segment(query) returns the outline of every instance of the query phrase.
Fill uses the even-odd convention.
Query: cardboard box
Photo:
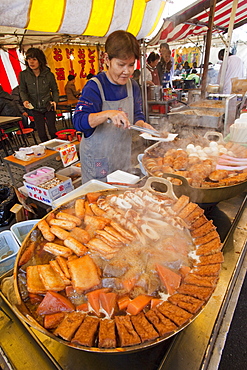
[[[65,168],[57,171],[56,174],[65,176],[71,178],[73,186],[76,188],[81,185],[82,185],[81,178],[81,171],[79,167],[79,172],[77,167],[70,166],[70,167]]]
[[[36,200],[46,204],[48,205],[52,205],[52,201],[59,198],[68,193],[74,189],[71,178],[64,176],[56,174],[55,178],[56,177],[63,182],[54,187],[50,189],[45,189],[41,187],[37,186],[24,182],[24,184],[28,192],[28,196]]]

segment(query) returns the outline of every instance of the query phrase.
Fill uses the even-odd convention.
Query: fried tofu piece
[[[66,314],[65,312],[59,312],[52,314],[48,314],[44,316],[44,327],[47,329],[55,329],[61,322],[64,318]]]
[[[37,265],[40,278],[44,285],[47,291],[54,291],[56,292],[65,289],[65,284],[61,277],[57,274],[49,264],[44,264],[46,265]]]
[[[218,279],[218,276],[202,276],[191,273],[184,278],[184,283],[189,284],[206,287],[215,287],[217,283]]]
[[[201,266],[211,264],[219,263],[223,263],[224,261],[224,257],[222,252],[218,252],[207,256],[200,256],[200,262],[196,263],[197,266]]]
[[[127,243],[129,242],[128,239],[123,237],[120,233],[115,230],[117,229],[113,229],[115,228],[111,226],[107,226],[103,229],[106,231],[110,234],[112,235],[121,242],[123,243]]]
[[[217,236],[217,237],[213,239],[206,243],[199,246],[196,251],[196,254],[202,256],[202,255],[206,256],[209,255],[214,254],[221,251],[223,245],[220,241],[220,239],[218,235]]]
[[[76,291],[80,292],[88,290],[98,285],[101,281],[99,275],[98,269],[92,258],[88,255],[84,256],[70,261],[68,261],[68,266],[70,273],[73,287]]]
[[[40,230],[42,234],[45,239],[51,242],[52,241],[55,239],[55,236],[51,233],[49,224],[48,224],[46,220],[42,219],[42,220],[38,222],[37,226],[39,230]]]
[[[173,206],[172,208],[174,212],[176,212],[178,215],[182,210],[182,209],[186,207],[188,205],[189,201],[189,197],[184,195],[183,194]]]
[[[64,282],[65,285],[71,285],[71,283],[70,279],[67,278],[62,270],[60,266],[56,260],[52,260],[50,261],[49,262],[50,266],[52,267],[55,272],[59,275]]]
[[[105,256],[112,253],[116,252],[116,249],[113,248],[103,241],[97,238],[92,238],[87,244],[87,246],[89,249],[99,253],[100,255]]]
[[[76,311],[73,312],[69,313],[64,317],[64,318],[60,324],[58,326],[54,332],[55,336],[59,336],[68,341],[70,341],[74,335],[76,331],[82,323],[85,317],[85,315],[80,312]]]
[[[61,256],[67,258],[72,255],[72,250],[69,248],[62,246],[58,244],[49,242],[44,245],[44,249],[45,251],[50,253],[56,256]]]
[[[86,246],[85,246],[77,240],[71,236],[68,237],[68,238],[64,240],[64,245],[69,248],[78,256],[83,256],[87,251],[87,250]]]
[[[140,338],[136,332],[130,319],[130,316],[115,316],[115,321],[120,342],[121,347],[129,346],[141,343],[141,342]]]
[[[158,332],[160,336],[165,336],[163,335],[169,334],[177,330],[177,325],[167,318],[161,314],[162,313],[158,311],[157,308],[152,308],[154,309],[149,310],[145,315],[147,318],[153,325]]]
[[[178,294],[179,293],[187,295],[190,295],[201,300],[207,301],[210,297],[214,289],[215,288],[209,287],[203,287],[190,284],[181,284],[178,290]]]
[[[140,312],[138,315],[134,316],[132,314],[131,319],[132,323],[137,333],[141,339],[142,343],[143,342],[150,340],[153,340],[160,336],[159,335],[158,333],[146,318],[143,312]]]
[[[213,230],[217,229],[216,228],[213,224],[213,221],[211,220],[209,221],[208,221],[198,228],[193,230],[191,230],[191,234],[192,238],[195,238],[202,237]]]
[[[76,227],[70,232],[70,236],[79,241],[80,243],[85,244],[90,240],[90,236],[88,232],[82,228]]]
[[[79,219],[83,220],[85,213],[85,199],[80,198],[75,201],[75,213],[76,217],[81,218]]]
[[[38,269],[38,265],[34,265],[36,266],[28,266],[26,270],[27,278],[27,289],[29,293],[39,294],[43,294],[47,291],[40,277]]]
[[[190,230],[194,230],[198,228],[207,222],[208,220],[204,214],[202,214],[202,215],[195,220],[195,221],[190,224]]]
[[[122,227],[116,222],[115,221],[111,221],[110,223],[113,228],[117,230],[117,232],[121,234],[122,236],[130,241],[131,241],[136,237],[133,234]]]
[[[56,218],[49,220],[49,225],[54,226],[58,226],[66,230],[71,230],[75,228],[76,227],[76,223],[72,221],[61,219],[54,219]]]
[[[221,268],[221,264],[208,264],[210,265],[198,266],[197,265],[196,269],[194,269],[194,273],[201,276],[214,276],[219,274]]]
[[[69,279],[70,279],[70,274],[68,268],[67,261],[68,260],[60,256],[56,257],[56,259],[58,263],[65,276]]]
[[[216,230],[213,230],[207,233],[207,234],[202,236],[195,239],[194,243],[199,246],[202,246],[200,245],[205,244],[211,241],[216,238],[218,238],[220,241],[219,235]]]
[[[184,218],[184,221],[189,225],[191,224],[204,214],[204,210],[198,206],[188,215],[188,216]]]
[[[187,204],[178,214],[179,217],[183,219],[188,218],[188,216],[199,206],[196,204],[191,202]]]
[[[81,344],[79,345],[90,347],[94,345],[95,338],[97,333],[97,331],[99,324],[99,319],[94,317],[87,316],[82,323],[76,333],[71,342],[77,344]]]
[[[56,214],[56,219],[64,220],[73,222],[77,225],[75,226],[80,226],[82,221],[81,220],[80,218],[71,214],[69,214],[65,212],[64,212],[61,211]]]
[[[193,314],[197,313],[204,303],[204,301],[190,296],[177,293],[169,297],[168,299],[172,304],[176,305],[181,308]]]
[[[116,337],[115,326],[115,322],[114,320],[110,320],[106,319],[104,320],[100,320],[99,333],[98,337],[99,341],[99,345],[98,343],[99,348],[115,348],[116,346]]]
[[[51,226],[50,229],[51,233],[52,233],[58,238],[62,240],[65,240],[69,235],[70,237],[70,233],[62,228],[58,226]]]
[[[179,326],[183,325],[189,321],[192,316],[193,315],[189,313],[183,309],[179,307],[174,305],[167,301],[166,301],[157,307],[157,308],[161,313],[172,321],[177,325]]]
[[[99,207],[98,206],[97,204],[93,203],[91,203],[90,206],[93,212],[96,216],[103,216],[107,213]]]

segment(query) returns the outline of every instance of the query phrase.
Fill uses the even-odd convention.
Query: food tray
[[[64,203],[74,199],[79,196],[83,195],[89,192],[97,191],[107,189],[111,189],[115,188],[113,186],[97,180],[91,180],[83,184],[76,189],[73,190],[63,197],[53,201],[52,204],[52,208],[56,208]]]
[[[31,184],[34,185],[39,185],[54,178],[55,172],[56,171],[52,168],[48,167],[41,167],[36,170],[30,172],[24,175],[23,177],[26,182]]]
[[[21,245],[24,240],[26,236],[33,227],[39,220],[40,219],[36,219],[34,220],[28,220],[22,221],[12,225],[10,228],[10,229],[18,243]]]
[[[13,268],[17,253],[19,250],[19,246],[11,231],[9,230],[5,230],[0,233],[0,275],[1,275],[6,272],[12,268]],[[7,254],[9,253],[12,253],[8,255]],[[8,256],[4,257],[6,255]]]
[[[63,144],[68,144],[71,142],[69,141],[57,139],[53,139],[39,144],[44,146],[48,149],[53,150],[57,150],[55,149]]]

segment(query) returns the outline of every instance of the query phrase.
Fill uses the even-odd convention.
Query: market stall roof
[[[116,30],[125,30],[130,32],[140,39],[147,37],[159,30],[163,22],[163,13],[166,1],[161,0],[68,0],[1,0],[0,5],[0,45],[29,45],[59,42],[68,42],[76,40],[78,43],[87,41],[94,42],[104,42],[105,37]]]
[[[206,35],[208,28],[208,24],[211,0],[201,0],[195,2],[186,8],[166,19],[160,31],[150,43],[154,44],[158,42],[169,42],[181,40],[193,36]],[[217,0],[214,17],[214,21],[213,34],[219,34],[228,32],[233,2],[232,0]],[[239,0],[238,3],[234,24],[234,29],[247,23],[247,0]]]

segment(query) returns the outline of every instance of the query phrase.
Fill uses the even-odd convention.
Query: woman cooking
[[[139,59],[140,51],[139,43],[133,35],[128,32],[119,30],[114,32],[108,36],[105,46],[105,61],[108,71],[100,73],[95,77],[89,80],[83,89],[73,117],[73,121],[75,129],[84,133],[84,137],[81,142],[80,147],[80,154],[82,173],[82,182],[84,183],[92,179],[98,179],[105,182],[108,174],[120,169],[125,171],[129,170],[131,163],[131,145],[132,137],[129,128],[131,124],[135,124],[141,127],[152,128],[146,121],[142,110],[142,101],[140,89],[136,81],[130,78],[134,71],[136,59]]]

